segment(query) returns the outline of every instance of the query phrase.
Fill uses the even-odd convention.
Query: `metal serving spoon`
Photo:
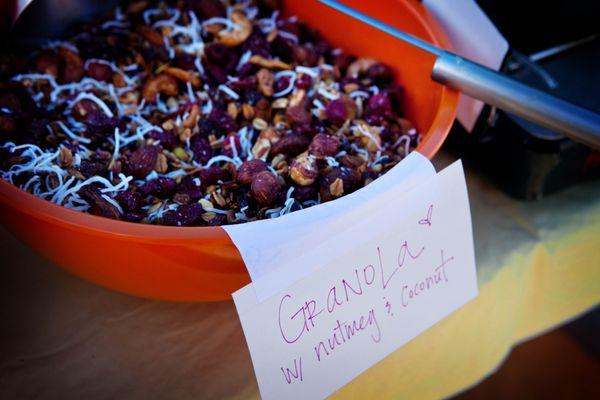
[[[444,50],[349,7],[335,0],[318,0],[322,3],[421,49],[437,57],[431,75],[433,80],[518,116],[565,135],[574,140],[600,149],[600,115],[525,85],[481,65]],[[49,39],[57,38],[76,21],[80,21],[92,17],[109,10],[118,4],[118,0],[34,0],[28,4],[16,21],[11,32],[11,41],[16,51],[27,51],[46,43]]]
[[[360,12],[335,0],[318,0],[322,3],[437,57],[431,75],[433,80],[498,108],[565,135],[574,140],[600,149],[600,115],[530,87],[481,65],[444,50]]]

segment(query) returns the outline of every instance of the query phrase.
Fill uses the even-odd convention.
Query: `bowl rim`
[[[3,207],[11,207],[23,213],[41,220],[81,232],[100,235],[108,234],[130,240],[146,242],[151,242],[187,239],[197,239],[218,241],[229,237],[222,226],[206,227],[178,227],[159,225],[154,225],[115,220],[69,209],[38,197],[0,178],[0,203],[4,203]],[[440,108],[425,136],[427,138],[415,149],[429,159],[433,157],[443,144],[449,132],[456,117],[459,97],[458,92],[442,85],[439,101]],[[404,3],[415,19],[420,23],[427,33],[432,43],[446,50],[452,50],[451,44],[447,36],[439,24],[417,0],[394,0]]]

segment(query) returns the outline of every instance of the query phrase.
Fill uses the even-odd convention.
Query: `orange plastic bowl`
[[[219,227],[182,228],[146,225],[116,221],[73,211],[38,198],[0,179],[0,220],[15,235],[54,263],[84,279],[115,290],[138,296],[175,301],[211,301],[229,298],[231,293],[251,281],[238,251],[223,229]],[[425,137],[418,150],[430,159],[442,145],[455,118],[458,97],[457,93],[431,81],[429,76],[434,62],[433,57],[400,42],[385,34],[341,14],[315,1],[284,1],[284,14],[297,16],[319,30],[332,44],[358,55],[376,58],[392,67],[407,93],[406,113]],[[443,47],[447,47],[447,42],[441,29],[416,0],[345,1],[346,3],[379,19]]]

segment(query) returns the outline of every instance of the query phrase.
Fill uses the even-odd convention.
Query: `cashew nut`
[[[251,35],[253,28],[252,22],[246,18],[244,12],[234,11],[231,16],[231,20],[237,25],[234,29],[230,30],[220,31],[217,35],[220,42],[229,47],[234,47],[244,42]]]
[[[148,102],[155,103],[159,94],[164,94],[170,96],[174,96],[178,94],[178,88],[176,80],[171,76],[165,73],[161,73],[159,74],[148,78],[143,88],[142,94],[144,99]]]
[[[349,77],[356,78],[362,73],[364,73],[372,66],[378,63],[376,60],[369,58],[360,58],[355,61],[351,63],[348,67],[346,75]]]

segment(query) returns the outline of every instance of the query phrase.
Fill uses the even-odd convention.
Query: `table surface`
[[[96,286],[69,275],[41,258],[0,227],[0,321],[0,398],[81,398],[92,399],[119,398],[139,399],[156,398],[258,398],[258,390],[242,330],[232,302],[208,303],[171,303],[135,298]],[[474,384],[496,368],[514,344],[575,317],[600,302],[600,182],[585,183],[538,202],[522,202],[509,198],[467,165],[466,171],[473,221],[480,296],[377,364],[334,395],[340,398],[438,398],[448,396]],[[442,152],[434,161],[438,170],[455,159]]]

